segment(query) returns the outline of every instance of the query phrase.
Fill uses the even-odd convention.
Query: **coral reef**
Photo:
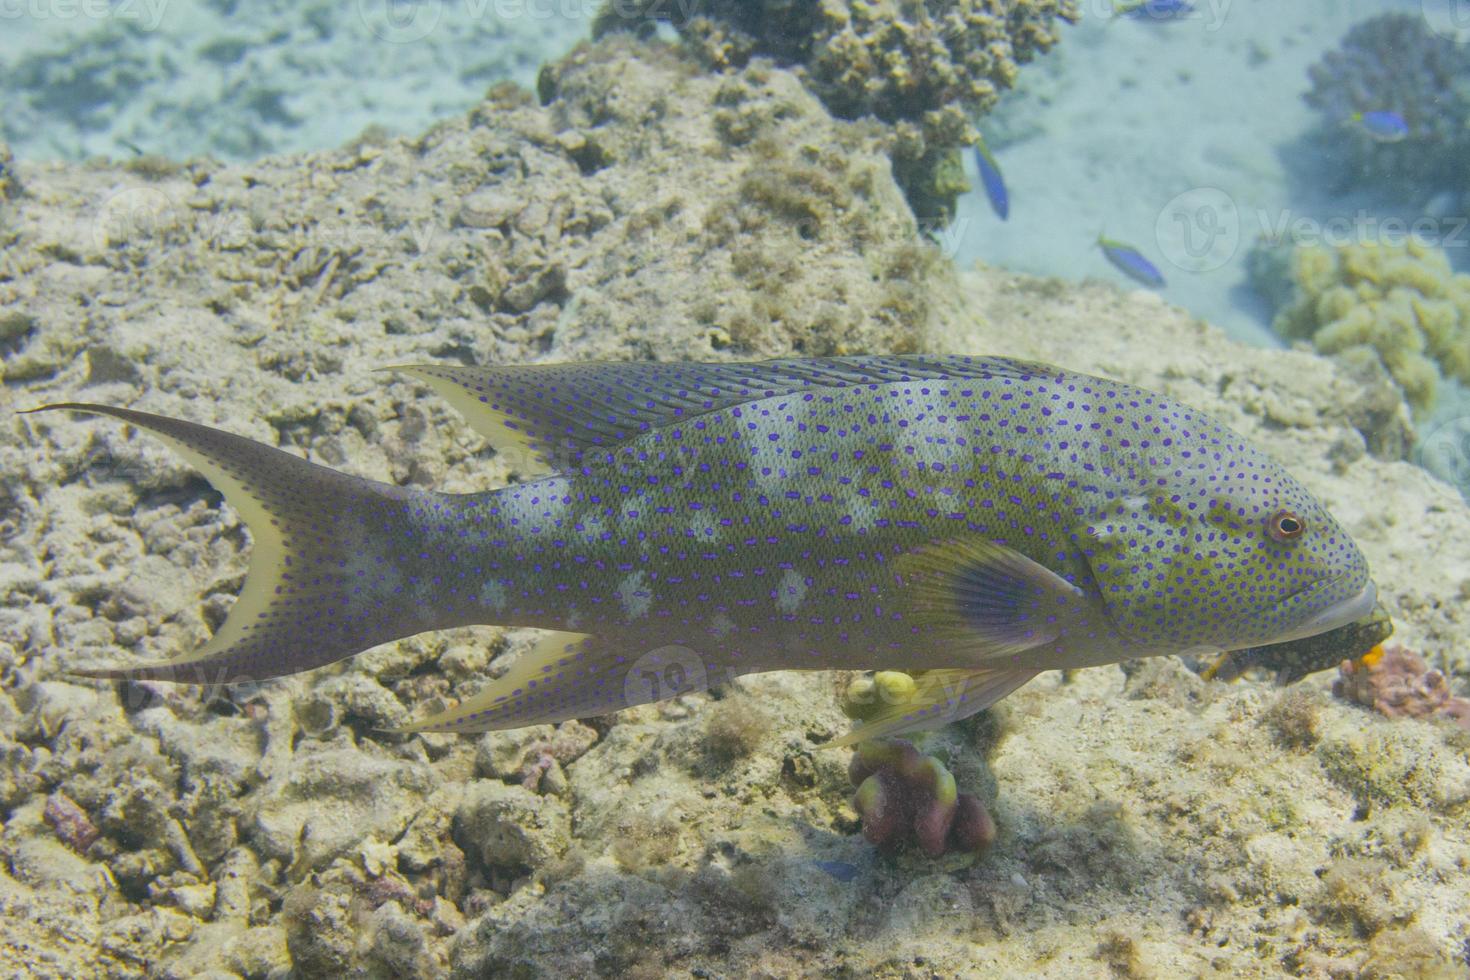
[[[588,751],[597,739],[597,732],[581,722],[569,721],[557,726],[541,725],[507,731],[487,733],[480,738],[476,752],[476,768],[482,775],[518,783],[533,792],[563,795],[566,789],[565,767],[570,765]]]
[[[1305,246],[1295,248],[1291,268],[1296,290],[1293,301],[1276,316],[1272,329],[1288,339],[1309,339],[1320,352],[1361,358],[1371,349],[1399,385],[1417,413],[1428,412],[1443,377],[1470,384],[1470,275],[1454,273],[1443,251],[1410,239],[1402,245],[1367,243],[1339,247]]]
[[[1287,747],[1298,749],[1312,748],[1319,740],[1321,732],[1321,695],[1309,688],[1297,687],[1284,691],[1265,712],[1262,720],[1271,730],[1277,742]]]
[[[1420,655],[1399,644],[1378,647],[1356,660],[1344,660],[1333,686],[1333,693],[1340,698],[1369,707],[1391,718],[1445,718],[1470,731],[1470,698],[1454,696],[1443,673],[1430,668]]]
[[[1464,45],[1432,31],[1423,15],[1393,12],[1374,17],[1352,27],[1338,47],[1309,69],[1312,87],[1303,98],[1324,115],[1331,144],[1351,180],[1400,187],[1415,181],[1430,186],[1466,187],[1468,174],[1462,162],[1470,151],[1470,53]],[[1407,122],[1408,135],[1394,142],[1377,139],[1351,121],[1355,114],[1394,110]]]
[[[727,697],[710,706],[706,714],[706,742],[709,753],[716,761],[728,764],[752,755],[758,748],[768,732],[771,719],[764,709],[746,699]]]
[[[936,757],[922,755],[910,742],[899,740],[862,742],[856,747],[849,768],[849,777],[857,790],[852,801],[861,818],[864,837],[879,847],[894,848],[912,839],[928,855],[935,858],[950,850],[975,853],[995,842],[996,826],[984,804],[972,794],[958,792],[954,777]]]
[[[673,24],[706,64],[720,69],[743,65],[754,55],[768,56],[781,65],[800,67],[804,81],[834,115],[843,119],[875,118],[893,127],[894,174],[922,224],[931,227],[951,221],[957,196],[969,190],[959,150],[976,142],[971,120],[989,110],[1016,79],[1020,66],[1059,41],[1057,20],[1074,21],[1080,16],[1076,0],[961,0],[909,2],[898,0],[759,0],[709,0],[672,4],[657,0],[610,0],[593,24],[594,37],[618,30],[647,31],[656,19]]]
[[[48,796],[43,814],[45,821],[54,828],[58,839],[77,852],[84,854],[100,836],[100,832],[85,812],[62,793],[58,792]]]
[[[251,544],[237,517],[170,451],[124,431],[7,412],[0,433],[0,693],[0,976],[658,976],[1089,975],[1112,965],[1162,976],[1423,974],[1420,965],[1463,956],[1470,899],[1453,869],[1470,864],[1470,764],[1453,726],[1407,725],[1325,698],[1314,718],[1266,716],[1275,695],[1254,683],[1191,687],[1182,669],[1135,684],[1117,666],[1039,676],[996,710],[927,736],[922,748],[985,800],[1004,830],[984,856],[877,855],[858,833],[845,754],[817,747],[848,728],[828,675],[802,671],[737,678],[718,704],[692,696],[583,723],[471,738],[383,731],[427,700],[469,697],[534,637],[486,627],[409,638],[307,675],[218,692],[78,679],[68,666],[165,656],[207,639],[244,579]],[[437,398],[373,369],[404,362],[763,356],[911,346],[1051,360],[1164,392],[1212,414],[1283,460],[1340,515],[1370,559],[1401,638],[1457,675],[1470,665],[1470,513],[1415,468],[1370,454],[1361,377],[1312,352],[1244,347],[1155,296],[931,262],[873,127],[834,121],[794,74],[761,61],[713,78],[667,49],[620,37],[588,46],[550,72],[545,105],[506,89],[423,135],[238,166],[195,160],[170,175],[112,165],[15,164],[24,193],[6,204],[0,331],[7,409],[72,398],[138,406],[230,429],[364,476],[461,493],[518,480],[523,460],[492,452]],[[1343,855],[1381,858],[1396,875],[1387,917],[1359,905],[1356,885],[1325,891],[1321,876]],[[743,195],[773,160],[802,182]],[[766,718],[758,741],[737,719],[754,703]]]

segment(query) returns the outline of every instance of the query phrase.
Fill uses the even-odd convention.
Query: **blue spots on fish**
[[[1180,20],[1192,15],[1196,10],[1194,3],[1184,0],[1120,0],[1114,4],[1114,12],[1116,16],[1142,22],[1164,22]]]
[[[1007,220],[1009,212],[1009,200],[1008,191],[1000,168],[983,140],[978,138],[974,146],[976,162],[982,185],[993,210],[1002,221]]]
[[[1410,128],[1404,117],[1398,112],[1390,110],[1379,110],[1354,113],[1349,119],[1350,123],[1356,125],[1360,131],[1375,142],[1390,143],[1402,141],[1410,135]]]
[[[219,486],[257,535],[243,594],[209,644],[174,661],[90,670],[88,676],[210,681],[264,678],[320,666],[401,636],[484,623],[555,631],[475,694],[412,726],[415,730],[482,731],[596,715],[705,688],[707,679],[778,669],[894,669],[921,671],[914,696],[828,746],[942,725],[985,708],[1047,668],[1089,666],[1138,656],[1292,642],[1361,617],[1375,597],[1366,564],[1346,534],[1302,486],[1220,424],[1153,393],[1039,364],[958,356],[800,359],[756,363],[419,366],[409,371],[442,391],[498,446],[529,449],[549,472],[512,486],[467,496],[408,489],[334,473],[289,453],[192,423],[97,405],[50,406],[110,416],[160,435]]]
[[[1141,284],[1154,289],[1162,288],[1167,284],[1159,269],[1136,248],[1125,243],[1099,236],[1097,242],[1107,260],[1116,268],[1130,278]]]

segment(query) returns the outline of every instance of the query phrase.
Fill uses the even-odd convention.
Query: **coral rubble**
[[[719,68],[743,65],[755,55],[768,56],[781,65],[800,67],[804,81],[837,118],[854,119],[871,116],[893,127],[894,173],[922,223],[947,223],[953,215],[956,196],[968,190],[958,150],[976,140],[970,120],[992,108],[1001,92],[1014,85],[1020,66],[1059,41],[1057,20],[1074,21],[1080,16],[1076,0],[970,0],[911,2],[896,0],[794,0],[709,0],[672,4],[657,0],[610,0],[594,24],[595,37],[616,30],[646,30],[655,19],[672,23],[708,65]]]
[[[1294,300],[1274,318],[1273,329],[1284,337],[1309,339],[1320,352],[1358,358],[1370,352],[1381,360],[1418,413],[1430,408],[1443,377],[1470,383],[1470,275],[1454,273],[1443,251],[1409,239],[1402,245],[1358,244],[1339,247],[1297,246],[1292,257],[1291,273],[1296,287]]]

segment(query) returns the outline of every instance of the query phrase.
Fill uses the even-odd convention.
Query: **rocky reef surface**
[[[847,677],[783,672],[609,718],[475,737],[383,732],[442,698],[464,696],[528,645],[529,633],[482,628],[412,638],[304,676],[220,691],[74,680],[65,666],[161,656],[201,641],[220,623],[244,576],[249,535],[192,470],[160,444],[100,420],[10,415],[0,432],[0,972],[44,976],[618,976],[1297,975],[1318,977],[1463,975],[1470,932],[1470,738],[1451,722],[1387,718],[1333,698],[1320,675],[1284,692],[1254,681],[1208,684],[1171,659],[1041,677],[987,714],[918,743],[993,814],[998,835],[985,855],[877,851],[861,837],[845,751],[816,747],[848,726],[838,705]],[[224,427],[363,476],[465,492],[517,478],[523,461],[494,453],[428,390],[373,369],[410,361],[752,356],[925,349],[1028,356],[1145,385],[1215,414],[1285,461],[1338,515],[1370,557],[1397,635],[1462,693],[1470,666],[1470,511],[1455,491],[1397,457],[1411,419],[1397,387],[1309,352],[1245,348],[1151,295],[976,269],[958,273],[921,237],[891,170],[881,123],[836,120],[794,74],[758,57],[721,76],[661,45],[613,36],[578,50],[543,76],[542,101],[509,86],[416,139],[383,138],[254,164],[13,165],[0,189],[0,337],[6,410],[70,398],[126,404]]]
[[[758,54],[796,72],[833,115],[845,119],[872,117],[890,125],[894,176],[926,228],[947,225],[954,219],[957,195],[969,190],[959,152],[978,138],[971,120],[995,107],[1001,93],[1014,86],[1022,65],[1059,43],[1061,26],[1078,21],[1082,13],[1076,0],[926,0],[920,3],[882,0],[694,0],[672,5],[661,0],[608,0],[593,24],[594,37],[622,29],[648,35],[656,23],[671,23],[706,66],[718,69],[741,66]]]

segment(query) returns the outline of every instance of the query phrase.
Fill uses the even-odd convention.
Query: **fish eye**
[[[1306,531],[1306,522],[1294,512],[1282,510],[1272,515],[1267,524],[1267,530],[1270,537],[1279,542],[1291,541],[1301,537]]]

